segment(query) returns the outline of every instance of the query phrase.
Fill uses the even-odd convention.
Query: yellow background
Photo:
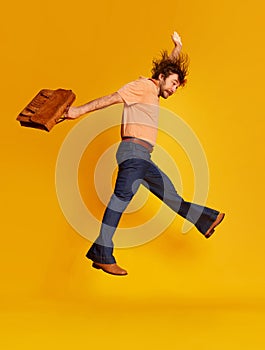
[[[264,192],[264,2],[260,0],[240,0],[215,2],[208,0],[196,0],[157,2],[148,0],[91,2],[83,0],[68,2],[60,0],[37,2],[26,0],[5,3],[1,18],[1,197],[1,334],[0,341],[2,349],[35,349],[39,348],[62,349],[104,348],[115,349],[133,348],[146,349],[263,349],[265,345],[264,336],[264,246],[265,240],[263,224]],[[49,133],[20,127],[15,117],[41,88],[70,88],[77,94],[76,104],[113,92],[125,83],[142,75],[149,76],[152,58],[158,55],[161,49],[172,49],[170,35],[176,29],[182,37],[184,51],[189,53],[191,61],[187,87],[162,104],[185,119],[199,137],[207,156],[210,173],[208,205],[226,212],[227,216],[211,240],[204,240],[194,228],[186,236],[179,233],[183,220],[177,217],[167,230],[155,240],[139,247],[116,250],[116,257],[120,265],[128,269],[129,275],[124,278],[113,277],[92,269],[89,261],[84,256],[90,244],[72,229],[63,215],[57,200],[54,180],[56,159],[63,140],[76,122],[63,122]],[[182,170],[185,199],[190,197],[189,185],[193,180],[191,172]]]

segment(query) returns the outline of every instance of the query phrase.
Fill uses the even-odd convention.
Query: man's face
[[[170,96],[175,93],[177,89],[180,85],[178,74],[173,74],[169,75],[166,79],[161,73],[158,78],[159,82],[159,96],[160,96],[165,99],[166,99]]]

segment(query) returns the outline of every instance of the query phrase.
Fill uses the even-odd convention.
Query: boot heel
[[[101,269],[97,264],[93,262],[92,267],[96,269]]]

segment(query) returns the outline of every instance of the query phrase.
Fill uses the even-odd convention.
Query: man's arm
[[[120,95],[116,92],[115,93],[93,100],[83,105],[75,107],[70,107],[68,111],[64,116],[68,119],[75,119],[87,113],[101,109],[105,108],[112,105],[119,103],[123,103],[123,101]]]
[[[175,46],[171,53],[169,57],[173,59],[176,58],[174,59],[178,58],[178,57],[180,53],[182,48],[182,44],[181,39],[177,32],[174,32],[171,37],[172,37],[172,40]]]

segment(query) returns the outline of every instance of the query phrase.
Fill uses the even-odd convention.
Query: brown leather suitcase
[[[70,90],[58,89],[56,90],[42,89],[33,99],[23,110],[18,116],[17,119],[22,126],[36,128],[44,130],[49,131],[58,123],[64,120],[63,115],[68,109],[74,101],[76,97],[74,93]]]

